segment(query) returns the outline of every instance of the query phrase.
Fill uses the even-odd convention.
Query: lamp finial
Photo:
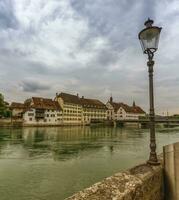
[[[152,27],[152,25],[154,21],[149,18],[148,19],[144,24],[147,28],[150,27]]]

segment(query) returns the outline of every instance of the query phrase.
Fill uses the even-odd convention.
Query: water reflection
[[[109,129],[104,131],[104,128],[100,127],[96,128],[84,127],[65,127],[61,128],[35,128],[37,129],[31,128],[25,129],[23,132],[24,145],[30,152],[29,156],[36,156],[40,154],[45,154],[49,153],[53,158],[55,160],[64,160],[71,159],[80,155],[82,151],[97,151],[104,146],[104,141],[108,139],[116,138],[117,131],[114,129]],[[109,143],[109,148],[111,152],[111,146]],[[100,141],[103,140],[103,143]],[[33,153],[32,151],[33,148]]]
[[[29,200],[40,199],[47,200],[51,199],[56,200],[62,199],[106,177],[142,162],[148,158],[149,152],[149,131],[138,129],[125,129],[106,127],[53,127],[49,128],[44,128],[0,129],[0,192],[1,200]],[[157,147],[160,152],[163,145],[179,140],[179,130],[168,130],[158,130],[156,135],[157,137]]]
[[[65,160],[77,157],[84,151],[92,152],[96,152],[102,148],[108,149],[109,152],[113,153],[119,144],[121,145],[126,139],[135,138],[142,138],[143,134],[138,130],[133,130],[134,134],[131,136],[131,130],[123,132],[123,130],[119,128],[114,129],[105,127],[60,127],[62,128],[54,127],[49,128],[27,128],[12,130],[14,129],[9,129],[4,132],[1,129],[0,136],[0,149],[4,149],[4,151],[1,151],[1,156],[5,156],[2,152],[7,152],[10,146],[19,144],[23,147],[25,151],[24,155],[30,158],[42,156],[45,157],[50,157],[56,160]]]

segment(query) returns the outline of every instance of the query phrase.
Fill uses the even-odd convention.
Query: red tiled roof
[[[131,111],[129,106],[123,103],[110,102],[110,103],[113,107],[115,112],[117,112],[120,107],[122,107],[126,112],[130,112]]]
[[[29,107],[32,101],[31,97],[30,99],[26,99],[24,102],[25,107]]]
[[[132,109],[134,113],[138,113],[145,114],[145,112],[141,107],[137,106],[133,106]]]
[[[57,96],[62,98],[64,102],[69,103],[81,105],[84,107],[89,107],[93,108],[91,107],[95,108],[93,107],[100,108],[106,108],[105,104],[104,104],[100,101],[96,99],[88,99],[83,97],[81,98],[80,99],[78,95],[74,95],[66,93],[61,92],[63,93],[57,94],[59,95]]]
[[[80,105],[81,103],[80,102],[80,98],[76,95],[75,95],[64,93],[63,92],[61,93],[57,96],[62,98],[64,102],[69,103],[76,104]]]
[[[86,108],[93,108],[106,109],[105,103],[104,105],[101,101],[100,101],[96,99],[88,99],[83,97],[81,98],[80,99],[81,105]]]
[[[23,109],[24,108],[24,104],[22,103],[16,102],[12,102],[10,106],[11,109],[16,108]]]
[[[30,107],[32,107],[38,109],[48,109],[61,110],[61,108],[58,102],[51,99],[49,99],[38,97],[32,97],[32,103]]]
[[[110,102],[110,103],[113,107],[115,112],[117,112],[120,107],[121,107],[128,113],[129,113],[144,114],[146,113],[142,110],[143,109],[138,106],[129,106],[126,104],[122,103]]]

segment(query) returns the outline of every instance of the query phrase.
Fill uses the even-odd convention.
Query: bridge
[[[128,123],[129,125],[129,123],[132,124],[132,123],[139,124],[142,126],[146,126],[149,125],[150,120],[149,119],[148,117],[142,117],[138,119],[123,119],[114,121],[114,124],[118,125],[122,125],[122,126]],[[157,124],[161,124],[168,127],[179,126],[179,118],[167,117],[156,117],[155,119],[155,123]]]
[[[150,122],[149,119],[123,119],[119,120],[116,120],[116,122],[127,122],[125,123],[129,122],[140,123],[145,123]],[[179,119],[155,119],[155,122],[158,123],[179,123]]]

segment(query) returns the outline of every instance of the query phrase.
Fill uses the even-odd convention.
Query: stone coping
[[[175,143],[169,144],[163,147],[163,150],[165,154],[168,153],[175,152],[173,151],[178,152],[179,152],[179,142],[177,142]]]
[[[97,183],[86,189],[77,193],[70,197],[64,200],[141,200],[161,200],[163,195],[163,160],[160,155],[160,160],[161,164],[157,166],[152,166],[145,163],[132,168],[126,171],[120,173],[116,173],[116,174],[110,177],[106,178],[102,181]]]

